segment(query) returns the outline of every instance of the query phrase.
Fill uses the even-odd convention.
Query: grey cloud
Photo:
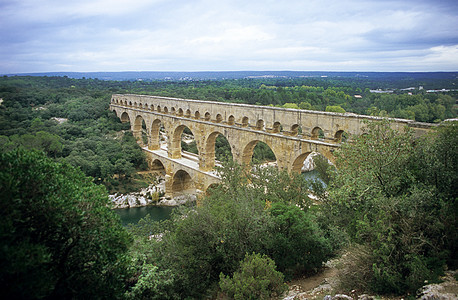
[[[432,70],[441,70],[444,65],[458,69],[458,61],[450,59],[454,44],[458,46],[458,4],[453,1],[412,0],[390,1],[361,0],[343,1],[332,0],[250,1],[234,0],[164,1],[131,0],[130,6],[110,7],[106,10],[100,9],[103,5],[116,5],[117,1],[99,0],[77,0],[69,3],[55,0],[43,0],[43,7],[35,0],[0,2],[0,25],[3,30],[0,40],[0,73],[14,72],[19,68],[23,71],[49,71],[184,70],[275,69],[297,69],[336,68],[352,70],[373,68],[399,70],[412,69],[413,62],[426,65],[417,67]],[[438,53],[431,48],[441,49]]]

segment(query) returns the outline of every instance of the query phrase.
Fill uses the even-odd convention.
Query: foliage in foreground
[[[283,281],[284,275],[276,270],[275,262],[267,256],[254,253],[245,255],[244,260],[240,262],[240,267],[234,273],[232,278],[221,273],[219,285],[222,291],[230,297],[236,300],[253,299],[270,299],[273,297],[281,295],[287,288],[287,286]]]
[[[422,285],[425,280],[434,280],[442,271],[447,262],[451,268],[456,267],[456,235],[458,150],[458,126],[456,122],[440,127],[436,133],[419,139],[413,137],[408,128],[401,132],[392,129],[388,120],[380,123],[367,124],[367,133],[357,138],[354,143],[343,145],[337,154],[337,171],[332,180],[322,208],[323,218],[329,222],[328,226],[341,226],[348,234],[353,242],[362,245],[365,251],[361,252],[363,263],[370,270],[361,270],[360,274],[371,274],[365,280],[372,291],[379,293],[393,293],[402,294],[409,291],[413,292]]]
[[[125,259],[130,240],[126,230],[120,225],[119,218],[108,208],[108,198],[103,187],[97,186],[80,171],[66,164],[55,163],[40,152],[20,150],[0,154],[0,209],[2,213],[0,220],[0,282],[2,288],[2,297],[14,299],[23,298],[52,298],[56,299],[87,298],[113,299],[122,295],[127,267]]]
[[[301,177],[294,178],[284,173],[271,170],[259,169],[252,174],[246,173],[243,167],[233,164],[221,170],[223,181],[219,187],[212,189],[212,193],[203,199],[201,206],[178,213],[172,220],[161,223],[143,222],[132,230],[137,237],[134,252],[146,257],[145,262],[156,265],[160,272],[168,270],[173,275],[174,291],[169,291],[168,298],[201,297],[216,290],[221,273],[232,276],[247,253],[257,253],[268,256],[275,261],[279,271],[289,279],[307,272],[314,272],[331,254],[331,248],[327,240],[322,235],[312,215],[307,209],[310,201],[307,196],[308,183]],[[304,210],[300,209],[297,204],[303,205]],[[147,286],[143,293],[149,293]],[[147,238],[152,234],[155,238]]]

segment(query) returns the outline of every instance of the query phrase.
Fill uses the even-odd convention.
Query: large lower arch
[[[203,170],[211,170],[215,165],[215,159],[221,160],[232,160],[233,158],[232,149],[230,144],[226,137],[220,132],[216,131],[210,134],[207,138],[205,142],[205,152],[201,153],[200,168]]]
[[[134,136],[139,144],[143,145],[147,144],[149,139],[149,135],[147,131],[146,123],[141,115],[137,115],[135,119],[134,123],[132,126],[132,131]]]
[[[192,131],[185,125],[179,125],[179,126],[175,128],[175,129],[171,135],[168,147],[169,158],[170,157],[174,159],[177,159],[182,157],[182,149],[181,144],[183,131],[187,128],[195,138],[197,138],[196,137]],[[198,145],[197,144],[198,153],[200,153]]]
[[[160,149],[160,132],[162,125],[162,123],[160,119],[155,119],[152,123],[150,131],[150,135],[149,148],[151,150],[156,150]]]
[[[127,112],[123,112],[120,117],[122,123],[130,123],[130,120],[129,116]]]
[[[174,174],[172,182],[172,192],[174,195],[178,193],[195,193],[195,185],[191,177],[187,172],[183,170],[179,170]]]
[[[247,165],[251,163],[253,156],[255,148],[258,144],[259,143],[261,143],[269,148],[275,158],[275,162],[277,157],[277,156],[270,145],[266,144],[266,143],[259,140],[254,140],[250,142],[249,142],[244,148],[242,152],[242,163]],[[268,160],[272,161],[271,159]]]
[[[294,161],[291,167],[291,172],[294,173],[301,173],[302,167],[303,169],[304,162],[307,158],[312,152],[307,152],[300,154]]]
[[[305,152],[299,155],[294,161],[291,167],[291,173],[301,173],[303,167],[307,167],[305,171],[312,169],[316,167],[316,161],[317,157],[322,159],[332,165],[333,165],[333,161],[332,158],[334,157],[330,157],[326,151],[322,152],[318,151],[315,151],[311,152]],[[308,162],[314,164],[312,165],[304,165],[305,161],[310,157],[312,159]]]

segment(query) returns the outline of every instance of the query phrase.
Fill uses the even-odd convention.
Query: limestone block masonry
[[[163,168],[166,174],[166,194],[171,195],[181,190],[198,189],[205,191],[210,185],[218,182],[218,178],[212,171],[215,165],[215,142],[218,135],[223,134],[230,145],[234,160],[240,163],[249,163],[255,146],[260,141],[266,143],[272,150],[276,156],[278,167],[293,172],[300,172],[303,162],[311,152],[319,152],[333,162],[333,152],[344,139],[363,134],[363,129],[368,121],[378,120],[382,118],[348,113],[335,113],[230,103],[173,98],[144,95],[122,94],[113,94],[111,100],[110,109],[115,112],[122,122],[130,122],[133,134],[141,144],[142,122],[145,121],[148,142],[144,149],[149,158],[151,167]],[[181,149],[181,136],[186,126],[193,133],[199,154],[194,160],[183,157]],[[402,131],[406,126],[412,129],[415,135],[419,136],[430,130],[435,124],[423,123],[402,119],[392,119],[392,127]],[[161,128],[166,132],[167,148],[161,150],[160,133]]]

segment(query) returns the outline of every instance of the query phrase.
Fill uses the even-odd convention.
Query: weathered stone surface
[[[223,134],[230,145],[234,160],[243,164],[250,163],[254,148],[258,142],[265,142],[275,154],[278,168],[292,172],[300,172],[307,157],[313,152],[318,152],[331,161],[335,160],[332,153],[339,147],[344,131],[351,136],[362,134],[367,120],[379,120],[379,117],[281,108],[240,104],[182,99],[141,95],[116,95],[112,96],[110,109],[116,113],[122,122],[130,122],[133,134],[142,145],[142,123],[145,122],[148,142],[144,149],[149,157],[151,167],[161,167],[166,175],[165,194],[170,198],[174,193],[189,189],[193,190],[198,189],[205,191],[210,185],[219,182],[212,173],[215,163],[215,142],[218,135]],[[413,129],[417,136],[429,131],[433,124],[420,123],[409,120],[393,119],[392,127],[401,130],[407,125]],[[199,155],[183,154],[181,150],[181,137],[185,128],[190,129],[194,137]],[[162,140],[166,141],[165,151],[160,149]],[[166,131],[162,135],[161,127]]]
[[[431,284],[423,286],[417,293],[417,299],[424,300],[454,300],[458,299],[458,285],[454,275],[458,273],[457,271],[447,271],[445,275],[442,279],[444,282],[437,284]]]

